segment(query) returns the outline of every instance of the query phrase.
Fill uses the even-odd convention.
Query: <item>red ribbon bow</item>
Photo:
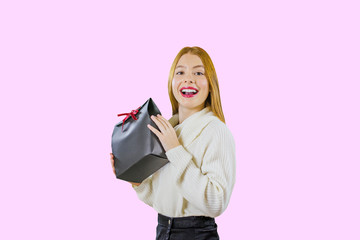
[[[126,116],[123,120],[122,129],[123,131],[123,127],[125,122],[130,116],[135,120],[137,120],[136,116],[134,115],[137,114],[139,112],[140,106],[138,109],[134,110],[133,110],[129,113],[125,113],[119,114],[116,116],[121,116],[126,115]]]

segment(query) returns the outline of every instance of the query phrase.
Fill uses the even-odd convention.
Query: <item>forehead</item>
[[[187,54],[182,55],[177,64],[178,65],[184,65],[182,66],[190,65],[188,66],[202,65],[202,62],[200,58],[196,55],[191,54],[187,53]]]

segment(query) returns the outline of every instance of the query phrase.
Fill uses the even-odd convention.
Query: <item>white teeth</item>
[[[185,92],[192,93],[196,93],[197,91],[193,89],[183,89],[182,92],[185,93]]]

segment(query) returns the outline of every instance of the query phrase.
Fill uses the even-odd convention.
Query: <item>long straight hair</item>
[[[175,58],[172,64],[169,75],[168,84],[168,91],[172,107],[172,111],[173,115],[178,113],[178,109],[179,105],[172,91],[172,82],[174,75],[175,69],[178,62],[182,55],[189,53],[198,56],[201,60],[204,66],[205,70],[205,76],[208,81],[209,85],[209,94],[205,102],[205,107],[211,106],[210,107],[212,111],[221,121],[225,123],[225,119],[222,108],[218,81],[214,65],[210,57],[206,51],[199,47],[196,46],[192,47],[186,47],[182,48]]]

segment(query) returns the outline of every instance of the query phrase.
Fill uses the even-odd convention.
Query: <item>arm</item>
[[[174,179],[179,190],[185,199],[210,216],[215,217],[220,215],[226,208],[229,202],[230,198],[235,182],[236,165],[235,148],[235,144],[232,135],[225,125],[217,125],[213,127],[210,125],[208,131],[203,131],[203,141],[207,141],[207,145],[203,157],[202,165],[199,167],[194,163],[192,154],[187,151],[182,145],[169,150],[166,154],[175,172]]]
[[[133,189],[137,192],[138,198],[148,205],[152,207],[153,202],[152,197],[152,175],[147,178],[141,183],[136,183],[130,182],[132,185]],[[114,175],[116,176],[116,174],[114,162],[114,157],[112,153],[110,153],[110,155],[111,163]]]
[[[141,183],[141,184],[137,186],[133,184],[132,185],[133,189],[136,191],[138,198],[146,204],[152,207],[153,205],[153,196],[152,191],[153,187],[152,180],[152,175],[151,175],[142,182]]]

